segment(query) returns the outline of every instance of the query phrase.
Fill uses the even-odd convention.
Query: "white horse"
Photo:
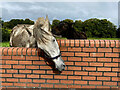
[[[34,25],[29,25],[21,24],[23,25],[18,25],[14,27],[10,36],[10,46],[15,47],[37,47],[43,50],[47,55],[50,59],[52,59],[55,64],[56,70],[57,68],[60,72],[61,71],[65,69],[65,65],[64,62],[61,57],[59,47],[57,42],[55,38],[55,36],[54,38],[51,32],[51,29],[49,21],[47,15],[45,20],[43,17],[38,18],[35,23]]]

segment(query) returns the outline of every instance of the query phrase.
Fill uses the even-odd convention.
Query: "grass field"
[[[120,38],[89,38],[86,40],[120,40]],[[0,41],[0,47],[10,47],[9,44],[9,42],[3,42],[1,43]],[[65,38],[56,38],[59,39],[67,39]]]

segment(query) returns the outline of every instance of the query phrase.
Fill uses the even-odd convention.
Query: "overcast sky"
[[[64,19],[81,20],[83,21],[92,18],[107,19],[109,20],[116,25],[118,25],[118,2],[2,2],[0,6],[1,9],[2,7],[2,18],[5,22],[6,21],[13,19],[24,19],[28,18],[35,21],[38,17],[45,17],[47,15],[49,16],[49,20],[51,21],[55,19],[64,20]]]

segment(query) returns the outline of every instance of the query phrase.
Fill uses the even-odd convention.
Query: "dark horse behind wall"
[[[87,39],[87,37],[85,33],[83,32],[76,31],[74,28],[73,23],[61,22],[60,21],[59,25],[55,26],[52,30],[52,33],[59,36],[66,37],[68,39]]]

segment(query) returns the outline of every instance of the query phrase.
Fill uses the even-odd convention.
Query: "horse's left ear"
[[[51,32],[51,28],[50,23],[48,17],[48,15],[46,15],[45,23],[44,24],[41,28],[45,31],[47,32]]]

